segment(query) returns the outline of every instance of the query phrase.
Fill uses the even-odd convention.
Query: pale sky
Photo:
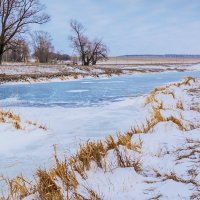
[[[39,0],[47,6],[46,10],[51,16],[51,21],[47,24],[37,27],[38,30],[44,30],[48,32],[52,35],[54,45],[56,50],[60,50],[64,53],[72,54],[73,52],[68,39],[69,35],[71,34],[69,25],[70,19],[76,19],[86,27],[88,35],[92,38],[99,37],[108,45],[111,55],[144,54],[200,54],[200,0]]]

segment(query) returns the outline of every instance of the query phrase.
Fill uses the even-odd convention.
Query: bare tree
[[[83,24],[81,24],[75,20],[71,20],[70,25],[72,30],[74,34],[74,35],[71,36],[70,39],[72,43],[73,48],[79,53],[82,63],[82,65],[86,65],[87,64],[85,58],[86,60],[86,47],[88,40],[88,39],[85,35],[84,37],[85,28],[81,25]]]
[[[33,44],[34,52],[34,56],[38,58],[39,62],[44,63],[48,63],[53,55],[53,48],[54,50],[52,43],[52,39],[50,35],[46,32],[41,31],[37,31],[36,33],[35,31],[33,35],[32,33]]]
[[[106,45],[104,44],[103,44],[102,40],[97,40],[92,43],[93,47],[92,50],[91,61],[89,61],[93,64],[91,65],[96,65],[97,62],[101,60],[107,60],[108,49]]]
[[[15,46],[11,49],[8,50],[7,57],[7,61],[22,62],[26,62],[28,58],[30,51],[28,43],[25,39],[21,39],[16,41],[16,46]]]
[[[108,52],[107,47],[102,41],[97,39],[91,42],[85,34],[85,29],[82,24],[78,22],[75,20],[71,20],[71,21],[70,25],[73,32],[73,34],[70,38],[72,45],[72,46],[75,50],[80,56],[82,63],[82,65],[90,65],[90,64],[94,65],[98,62],[97,61],[104,59],[107,59],[107,54]]]
[[[16,41],[15,40],[16,46],[14,46],[8,50],[4,53],[3,58],[4,61],[13,62],[26,62],[28,59],[30,52],[29,46],[27,41],[25,39],[21,39]]]
[[[39,0],[0,0],[0,63],[1,65],[3,53],[8,50],[16,46],[16,42],[21,36],[23,34],[28,30],[28,25],[33,24],[42,24],[48,22],[50,18],[48,15],[42,12],[45,8],[44,5],[40,4]]]

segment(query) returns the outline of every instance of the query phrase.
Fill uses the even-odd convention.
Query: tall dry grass
[[[80,176],[85,181],[87,178],[87,173],[95,164],[97,168],[101,168],[105,173],[113,167],[126,168],[133,168],[136,172],[140,173],[142,169],[141,161],[137,159],[133,158],[125,151],[121,152],[121,148],[127,149],[132,152],[139,153],[141,152],[142,144],[141,140],[135,143],[132,142],[133,133],[127,133],[123,135],[118,133],[115,139],[111,135],[104,140],[94,141],[88,141],[85,143],[80,145],[80,147],[76,154],[64,159],[64,161],[59,161],[57,154],[56,148],[54,145],[54,150],[55,166],[49,170],[43,169],[38,169],[34,177],[34,181],[30,182],[26,180],[23,176],[20,176],[15,179],[4,179],[4,182],[7,186],[8,194],[1,197],[1,200],[14,199],[22,199],[31,195],[36,199],[53,200],[64,200],[78,199],[83,200],[87,199],[78,191],[79,181],[78,182]],[[100,200],[103,198],[98,193],[90,188],[85,187],[85,192],[90,197],[89,199],[95,199]],[[107,161],[106,157],[110,151],[113,151],[116,160],[116,164],[117,165],[113,166]]]
[[[178,126],[181,131],[185,131],[188,130],[188,126],[191,129],[198,128],[194,125],[190,121],[187,127],[184,123],[184,119],[180,113],[180,117],[176,117],[172,115],[168,117],[163,116],[161,113],[162,110],[169,110],[169,108],[166,108],[163,101],[159,100],[159,102],[156,97],[159,94],[170,95],[173,97],[174,101],[177,101],[175,110],[176,109],[180,110],[184,110],[184,106],[182,101],[180,99],[176,100],[176,94],[172,91],[168,90],[173,86],[179,87],[184,86],[191,85],[192,82],[196,82],[196,79],[192,77],[186,77],[184,81],[177,83],[173,83],[166,86],[157,88],[150,93],[146,98],[145,102],[145,106],[150,105],[152,109],[152,113],[150,117],[144,122],[140,125],[133,126],[132,129],[133,134],[147,133],[155,127],[158,123],[163,122],[172,122]],[[198,110],[196,107],[193,109]]]

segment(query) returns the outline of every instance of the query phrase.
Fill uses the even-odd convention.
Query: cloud
[[[200,15],[199,17],[200,2],[195,0],[168,0],[166,1],[154,0],[75,0],[41,0],[47,7],[47,12],[49,12],[52,17],[52,21],[48,24],[37,27],[37,28],[50,32],[53,37],[55,46],[57,50],[61,50],[70,54],[72,51],[69,44],[68,37],[71,34],[69,24],[70,19],[76,19],[82,23],[87,29],[88,35],[94,39],[97,35],[104,40],[108,45],[112,55],[132,54],[145,54],[184,53],[191,53],[195,54],[200,53],[200,45],[196,45],[200,38]]]

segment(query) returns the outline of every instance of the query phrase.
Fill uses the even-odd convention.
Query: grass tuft
[[[58,200],[62,200],[63,198],[63,194],[62,196],[61,191],[60,189],[55,182],[50,174],[45,170],[41,170],[39,169],[36,173],[36,175],[38,178],[39,179],[36,187],[37,188],[37,192],[39,196],[39,199],[51,200],[53,199]]]

